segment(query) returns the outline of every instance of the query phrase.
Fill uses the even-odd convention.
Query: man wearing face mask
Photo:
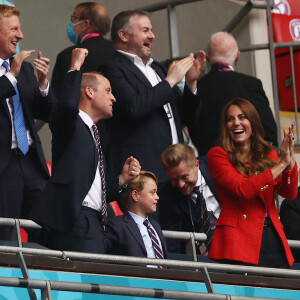
[[[96,71],[101,64],[105,62],[113,56],[115,50],[111,42],[104,38],[110,29],[110,18],[106,9],[98,3],[94,2],[85,2],[77,5],[71,17],[71,21],[68,25],[67,30],[67,34],[71,42],[76,45],[67,48],[60,52],[57,57],[52,76],[51,85],[56,96],[59,97],[63,83],[71,62],[72,50],[75,48],[86,48],[89,54],[85,60],[81,68],[83,73],[87,72]],[[101,120],[97,125],[100,132],[102,149],[106,153],[107,135],[104,120]]]

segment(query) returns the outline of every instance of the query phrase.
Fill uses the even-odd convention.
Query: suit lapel
[[[134,238],[142,248],[145,252],[146,254],[146,249],[141,234],[137,225],[128,212],[125,212],[123,216],[123,219],[126,224],[126,226],[129,231],[133,236]]]
[[[116,54],[118,62],[127,70],[135,75],[135,77],[145,85],[151,88],[152,86],[149,81],[136,65],[128,58],[124,55],[118,52]]]

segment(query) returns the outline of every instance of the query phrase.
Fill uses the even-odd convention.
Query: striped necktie
[[[92,126],[92,127],[94,135],[96,142],[97,149],[99,154],[98,158],[99,164],[99,168],[101,180],[102,192],[102,203],[101,214],[103,217],[103,222],[105,223],[107,207],[106,196],[106,183],[105,178],[104,163],[104,159],[100,141],[100,139],[97,127],[94,123]]]
[[[157,237],[153,229],[151,228],[150,223],[148,219],[145,219],[145,220],[143,223],[147,228],[152,244],[155,256],[155,258],[159,259],[163,259],[164,257],[163,252],[159,244],[158,238]],[[162,266],[158,266],[158,268],[163,268]]]
[[[210,218],[212,214],[212,212],[207,211],[206,203],[202,193],[200,192],[199,187],[200,186],[196,186],[192,192],[197,194],[196,207],[196,211],[198,215],[198,222],[202,228],[199,230],[207,235],[207,240],[203,243],[200,244],[199,249],[201,254],[207,256],[210,248],[210,246],[212,239],[213,233],[213,229],[211,226],[210,222]]]
[[[17,86],[14,86],[15,92],[16,90],[16,95],[12,96],[13,110],[13,115],[14,127],[17,140],[18,147],[20,150],[24,155],[28,152],[29,148],[25,123],[22,105],[20,99],[19,92]],[[6,72],[8,72],[10,68],[7,62],[3,61],[2,65],[6,70]]]

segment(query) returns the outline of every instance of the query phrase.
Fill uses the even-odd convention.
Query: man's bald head
[[[208,58],[209,60],[211,65],[212,65],[216,63],[224,63],[233,66],[238,59],[239,52],[237,43],[233,36],[230,34],[226,32],[217,32],[211,36],[210,41],[208,53]]]

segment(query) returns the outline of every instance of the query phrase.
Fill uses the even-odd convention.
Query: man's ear
[[[131,193],[131,195],[132,199],[136,202],[138,202],[139,198],[139,194],[137,190],[133,190]]]
[[[93,98],[94,90],[89,86],[88,85],[85,89],[85,93],[88,98],[91,99]]]
[[[120,39],[123,43],[127,43],[127,42],[129,38],[129,34],[126,30],[122,29],[121,28],[118,32],[118,35]]]
[[[238,62],[240,55],[240,50],[237,51],[237,55],[235,61],[236,62]]]

